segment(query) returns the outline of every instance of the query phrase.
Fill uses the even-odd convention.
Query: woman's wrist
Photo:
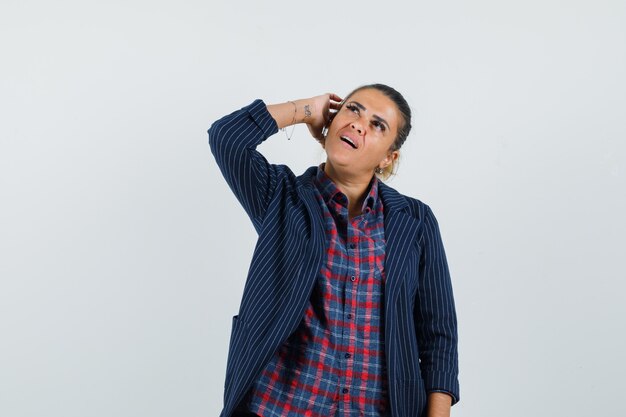
[[[342,99],[334,93],[330,93],[322,95],[267,106],[268,111],[277,123],[279,130],[295,124],[302,123],[306,124],[312,136],[319,141],[323,139],[323,128],[329,122],[331,113],[339,110]],[[292,137],[288,134],[288,138]]]
[[[300,123],[308,123],[312,120],[314,112],[314,103],[309,99],[299,99],[277,104],[267,105],[267,110],[276,122],[279,128],[283,128]]]
[[[440,392],[430,392],[428,396],[427,417],[449,417],[451,409],[452,398],[449,394]]]
[[[314,104],[311,99],[301,99],[293,102],[296,106],[296,123],[310,123],[312,120],[315,111]]]

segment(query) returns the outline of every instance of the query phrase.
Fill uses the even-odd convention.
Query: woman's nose
[[[357,122],[352,122],[351,125],[352,129],[356,130],[359,134],[361,134],[363,133],[363,129],[361,124]]]

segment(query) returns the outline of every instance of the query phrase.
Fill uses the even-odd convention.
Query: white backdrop
[[[405,145],[398,176],[388,184],[431,205],[439,221],[452,274],[459,321],[461,402],[451,410],[454,417],[626,415],[626,406],[619,399],[624,389],[626,241],[626,5],[622,0],[570,0],[395,2],[96,1],[2,1],[0,8],[0,411],[1,417],[216,416],[220,410],[231,315],[236,314],[255,240],[254,229],[221,177],[208,147],[206,130],[214,120],[260,97],[271,103],[333,91],[342,95],[359,85],[376,81],[392,85],[405,95],[414,110],[414,129]],[[324,159],[320,148],[301,125],[290,142],[281,132],[260,147],[270,161],[289,164],[297,174]]]

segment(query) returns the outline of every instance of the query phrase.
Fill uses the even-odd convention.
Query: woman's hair
[[[406,140],[411,130],[411,110],[405,98],[396,90],[388,85],[376,83],[361,86],[350,92],[344,101],[345,102],[354,94],[359,91],[367,89],[374,89],[382,93],[396,104],[401,117],[397,135],[389,151],[399,151],[399,150]],[[394,160],[384,171],[380,176],[386,180],[397,171],[397,160]]]

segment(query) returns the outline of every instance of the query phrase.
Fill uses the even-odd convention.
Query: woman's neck
[[[330,177],[340,191],[346,195],[348,199],[348,209],[350,219],[360,214],[363,202],[366,196],[373,174],[368,177],[366,176],[368,175],[358,176],[351,174],[339,172],[327,161],[324,165],[324,171],[328,177]]]

